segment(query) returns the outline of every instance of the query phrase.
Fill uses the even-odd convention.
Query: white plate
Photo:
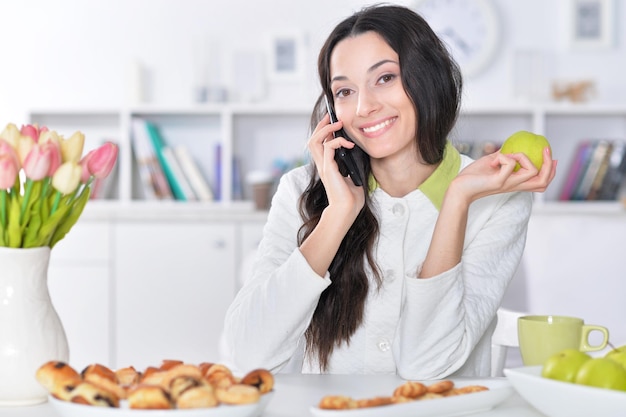
[[[273,391],[262,396],[260,401],[254,404],[233,406],[223,405],[213,408],[169,410],[144,410],[128,409],[125,401],[122,401],[120,408],[98,407],[77,404],[58,400],[49,396],[50,403],[61,417],[254,417],[259,416],[266,407],[273,396]]]
[[[541,366],[530,366],[503,370],[505,374],[520,396],[538,410],[550,417],[614,417],[626,415],[626,392],[598,388],[558,381],[541,377]]]
[[[382,417],[386,416],[401,417],[444,417],[459,416],[489,410],[502,402],[514,393],[514,389],[506,379],[483,379],[473,380],[465,379],[458,381],[452,379],[458,387],[470,385],[486,385],[490,390],[474,393],[437,399],[410,402],[376,407],[348,410],[326,410],[311,406],[310,411],[313,416],[320,417]],[[342,395],[339,391],[336,395]],[[388,395],[381,392],[380,395]]]

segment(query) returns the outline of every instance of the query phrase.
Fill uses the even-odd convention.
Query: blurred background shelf
[[[86,147],[94,147],[103,140],[115,140],[120,146],[119,172],[113,191],[106,199],[125,204],[139,202],[143,199],[132,146],[131,120],[136,117],[148,120],[158,126],[165,141],[172,146],[183,145],[188,148],[198,164],[204,176],[216,193],[216,201],[220,204],[251,200],[251,192],[244,179],[249,172],[261,170],[269,172],[277,180],[283,172],[299,164],[307,162],[306,143],[309,134],[310,108],[299,106],[215,104],[181,107],[147,106],[122,109],[102,109],[32,110],[29,116],[31,122],[52,127],[60,133],[68,136],[76,130],[81,130],[87,137]],[[626,106],[604,105],[552,105],[527,105],[481,106],[464,108],[451,136],[453,142],[468,142],[500,144],[515,131],[526,130],[545,135],[551,142],[554,157],[559,160],[559,169],[553,184],[545,194],[537,195],[537,200],[547,202],[558,201],[569,166],[574,158],[577,146],[583,140],[626,141]],[[220,162],[215,161],[219,147]],[[563,209],[572,210],[560,204]]]

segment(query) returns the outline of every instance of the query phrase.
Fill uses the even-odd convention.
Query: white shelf
[[[604,216],[626,216],[626,210],[621,202],[606,201],[578,202],[544,202],[540,201],[533,205],[533,213],[544,215],[581,215]]]
[[[84,131],[87,139],[86,146],[94,147],[102,139],[114,139],[119,143],[120,153],[118,181],[113,201],[104,203],[105,211],[137,205],[151,211],[171,202],[153,202],[149,204],[140,200],[132,154],[130,123],[131,117],[143,117],[153,120],[162,130],[167,142],[189,145],[208,180],[217,187],[213,150],[218,143],[222,147],[221,202],[196,205],[204,210],[217,210],[221,207],[232,207],[232,203],[240,203],[238,196],[233,195],[232,161],[235,155],[239,158],[242,180],[248,171],[262,169],[271,170],[275,160],[293,161],[298,158],[306,160],[305,144],[308,139],[310,116],[313,105],[264,103],[254,104],[237,104],[233,103],[180,106],[143,105],[116,109],[95,107],[91,108],[35,109],[30,112],[30,121],[46,125],[64,135],[69,135],[76,130]],[[554,157],[560,161],[557,176],[548,191],[537,198],[545,206],[537,210],[577,212],[587,211],[596,212],[602,204],[556,202],[578,142],[590,138],[626,139],[626,106],[614,105],[551,103],[532,105],[520,103],[481,105],[463,107],[458,123],[451,135],[452,140],[460,139],[501,142],[517,130],[530,130],[547,136],[552,145]],[[244,206],[249,207],[249,191],[243,183]],[[172,203],[177,212],[181,203]],[[621,209],[621,204],[607,203]]]

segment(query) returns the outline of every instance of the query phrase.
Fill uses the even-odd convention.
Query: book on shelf
[[[218,143],[215,147],[215,152],[214,156],[215,160],[215,176],[214,195],[216,200],[221,200],[221,192],[222,170],[222,151],[221,144]]]
[[[164,199],[166,200],[173,199],[173,196],[159,162],[152,146],[146,123],[143,119],[133,117],[132,122],[132,144],[142,188],[144,199],[151,200]]]
[[[597,196],[597,200],[612,201],[618,199],[618,193],[626,176],[626,141],[614,141],[613,148],[608,161],[606,173]]]
[[[202,174],[198,166],[186,146],[182,145],[176,145],[173,149],[175,155],[181,167],[183,172],[195,194],[196,198],[200,201],[213,201],[214,199],[213,193],[208,183]]]
[[[243,180],[241,174],[241,167],[240,160],[237,156],[233,156],[232,165],[232,200],[240,200],[244,198],[243,193]]]
[[[599,193],[607,172],[614,145],[613,142],[608,141],[606,144],[606,148],[603,156],[602,154],[600,163],[591,185],[589,191],[586,196],[586,200],[597,200],[599,197]]]
[[[565,182],[559,197],[560,201],[578,201],[615,200],[626,173],[626,145],[624,141],[614,141],[598,139],[582,141],[578,144],[574,157],[569,168]]]
[[[589,154],[584,172],[571,198],[573,200],[586,200],[595,178],[606,155],[609,147],[609,142],[604,140],[597,140],[592,144],[593,149]]]
[[[185,198],[176,198],[183,201],[194,201],[198,200],[187,177],[184,172],[182,167],[172,148],[168,146],[164,146],[161,150],[164,159],[168,167],[170,174],[175,182],[177,187],[179,188],[178,193],[182,193]]]
[[[581,141],[578,145],[575,152],[574,158],[570,165],[564,185],[561,191],[559,199],[562,201],[567,201],[571,199],[582,175],[588,159],[589,154],[592,149],[592,145],[591,141]]]
[[[176,200],[185,201],[196,199],[191,188],[177,162],[173,152],[167,146],[156,125],[146,120],[145,125],[156,156],[170,188],[172,193]]]

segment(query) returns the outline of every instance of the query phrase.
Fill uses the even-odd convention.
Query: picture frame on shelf
[[[304,74],[305,48],[305,34],[299,31],[282,31],[271,34],[268,41],[268,50],[269,54],[267,62],[268,79],[272,81],[292,81],[302,79]]]
[[[614,0],[569,0],[568,4],[569,8],[569,19],[568,26],[569,44],[572,49],[607,49],[613,46],[614,39]]]

